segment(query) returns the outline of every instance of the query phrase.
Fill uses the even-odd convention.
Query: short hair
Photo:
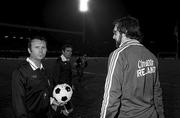
[[[62,46],[62,51],[65,51],[66,48],[70,48],[73,49],[72,45],[70,44],[66,44]]]
[[[47,46],[47,41],[44,37],[38,36],[33,36],[33,37],[29,39],[28,44],[28,48],[31,49],[31,44],[33,40],[37,39],[45,42]]]
[[[126,35],[126,37],[133,39],[141,40],[140,39],[142,38],[142,34],[140,30],[140,27],[138,19],[137,19],[134,17],[128,15],[128,16],[123,17],[114,21],[113,24],[116,25],[117,25],[117,30],[121,33],[127,34]]]

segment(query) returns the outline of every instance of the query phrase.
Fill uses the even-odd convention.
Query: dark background
[[[29,36],[36,35],[40,35],[45,36],[48,40],[48,47],[50,51],[56,51],[60,50],[61,45],[65,43],[73,43],[74,51],[76,52],[84,50],[83,53],[86,53],[90,56],[108,56],[111,51],[115,48],[115,43],[112,37],[113,33],[112,32],[113,27],[112,22],[116,19],[129,14],[139,19],[141,27],[141,31],[144,33],[144,37],[143,44],[148,48],[154,53],[156,54],[159,52],[176,52],[176,38],[174,32],[175,25],[179,23],[178,18],[177,3],[173,0],[170,1],[156,0],[147,1],[143,0],[90,0],[89,5],[89,11],[85,15],[85,27],[86,31],[85,33],[86,41],[84,45],[82,41],[83,21],[83,14],[79,10],[79,0],[3,0],[0,4],[0,44],[1,50],[22,50],[26,51],[26,43]],[[9,36],[8,38],[4,38],[5,34]],[[25,39],[19,39],[22,35]]]

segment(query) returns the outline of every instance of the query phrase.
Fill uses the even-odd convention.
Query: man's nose
[[[39,51],[42,53],[44,49],[42,48],[41,47]]]

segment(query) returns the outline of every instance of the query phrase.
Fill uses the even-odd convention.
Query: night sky
[[[102,53],[107,53],[107,56],[115,47],[115,43],[112,38],[113,32],[112,34],[113,27],[112,22],[120,17],[128,14],[136,17],[140,20],[141,30],[144,34],[144,45],[157,54],[157,51],[175,51],[176,46],[176,41],[174,35],[174,29],[175,25],[178,20],[178,15],[177,6],[178,4],[174,1],[153,0],[149,1],[143,0],[90,0],[89,5],[89,11],[85,15],[85,22],[86,34],[85,32],[87,47],[87,51],[97,52]],[[56,29],[57,31],[72,32],[70,33],[44,32],[52,38],[47,40],[56,40],[53,42],[57,42],[61,45],[66,41],[73,42],[75,49],[79,43],[82,39],[82,35],[77,33],[82,32],[83,24],[83,16],[78,7],[78,0],[4,0],[4,2],[1,1],[0,8],[0,24],[14,24],[18,26],[28,26],[45,28],[50,29]],[[2,37],[4,30],[4,26],[0,25],[1,35]]]

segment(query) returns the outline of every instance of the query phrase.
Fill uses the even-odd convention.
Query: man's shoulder
[[[115,50],[111,52],[110,51],[109,58],[111,58]]]
[[[29,63],[25,60],[24,60],[20,62],[17,67],[17,70],[25,70],[29,68],[30,67]]]
[[[59,55],[59,57],[57,57],[56,62],[62,61],[62,59]]]
[[[65,65],[70,64],[70,61],[62,61],[64,60],[60,57],[59,56],[56,60],[56,64],[61,65]]]

